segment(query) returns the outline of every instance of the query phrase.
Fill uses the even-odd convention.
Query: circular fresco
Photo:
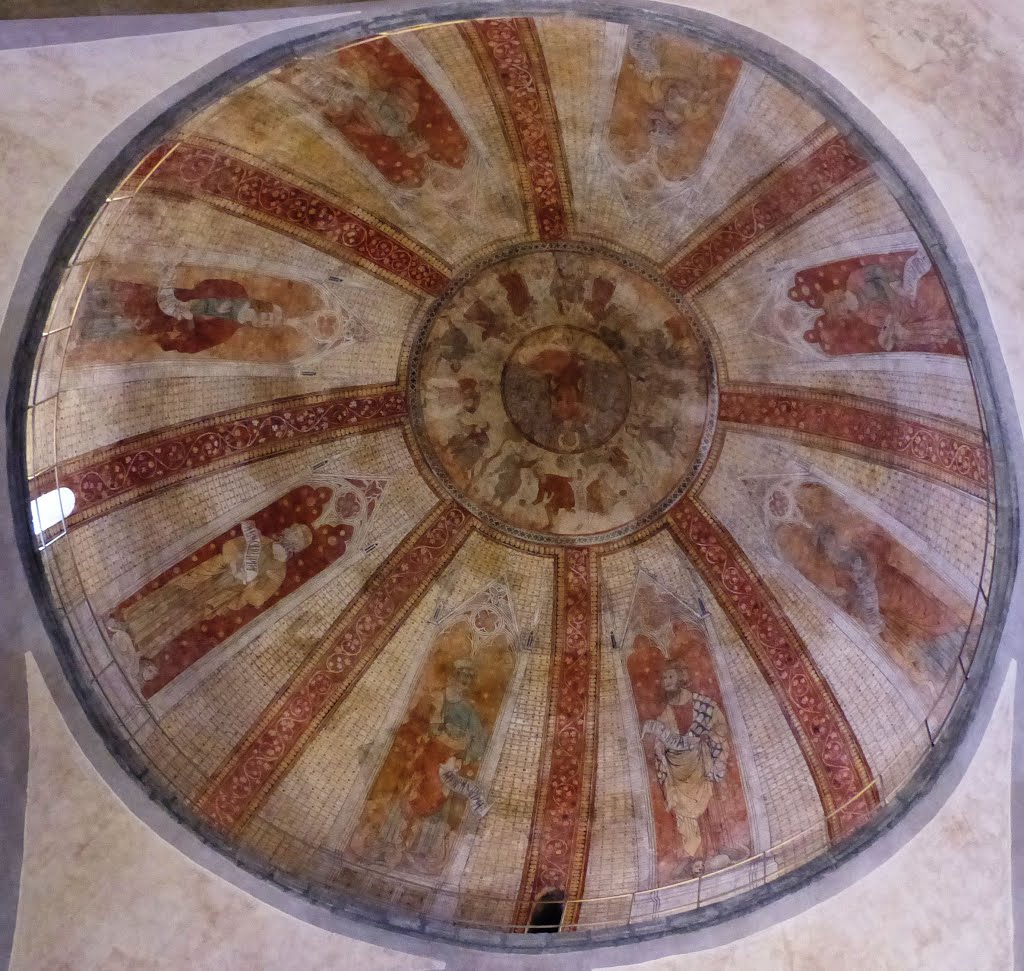
[[[707,348],[678,302],[638,263],[590,248],[562,246],[519,249],[463,274],[431,308],[412,354],[410,381],[414,422],[425,460],[446,488],[485,520],[520,537],[541,542],[598,542],[639,529],[680,495],[700,465],[711,435],[713,368]]]
[[[628,415],[630,399],[629,370],[604,339],[588,331],[574,327],[554,326],[529,333],[515,348],[505,364],[502,380],[502,397],[506,412],[517,429],[533,444],[552,452],[578,453],[603,445],[620,429]]]
[[[222,853],[336,911],[502,948],[498,933],[562,929],[562,948],[671,925],[699,927],[795,886],[864,846],[918,795],[956,742],[984,684],[1014,579],[1016,512],[999,408],[951,251],[896,173],[850,119],[828,117],[764,69],[768,56],[691,12],[624,8],[610,21],[567,16],[464,20],[370,37],[365,22],[269,53],[167,114],[160,139],[129,147],[64,229],[33,310],[8,413],[20,545],[62,663],[98,729],[129,773]]]

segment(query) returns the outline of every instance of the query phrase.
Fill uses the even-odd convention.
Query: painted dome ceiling
[[[442,923],[506,931],[540,921],[577,929],[625,926],[751,893],[845,843],[883,816],[940,735],[977,651],[993,554],[991,465],[964,336],[932,254],[862,142],[759,68],[697,39],[589,19],[547,17],[440,25],[294,56],[193,113],[126,165],[66,269],[39,343],[27,458],[31,495],[70,489],[74,509],[40,535],[49,592],[63,619],[64,659],[81,695],[124,761],[195,827],[248,864],[326,900],[416,913]]]

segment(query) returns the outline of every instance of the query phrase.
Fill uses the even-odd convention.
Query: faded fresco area
[[[430,325],[419,369],[419,400],[426,451],[446,480],[491,516],[519,528],[552,536],[581,536],[622,527],[646,514],[682,483],[700,449],[708,417],[709,374],[703,350],[689,321],[659,287],[607,257],[556,251],[513,256],[478,273],[445,303]]]
[[[128,264],[105,264],[94,269],[83,291],[67,365],[74,367],[157,361],[172,364],[177,361],[192,360],[286,364],[307,363],[367,337],[365,326],[350,310],[336,287],[299,279],[286,279],[216,267]]]
[[[870,252],[797,268],[774,268],[773,285],[756,321],[755,330],[760,336],[787,345],[794,353],[805,358],[840,358],[858,355],[910,352],[964,357],[964,349],[945,290],[921,244],[900,237],[893,245],[903,243],[904,249],[884,252]]]
[[[507,187],[490,177],[494,167],[491,137],[472,108],[480,78],[451,62],[443,75],[434,65],[429,46],[407,33],[371,41],[291,63],[269,75],[272,80],[244,110],[256,124],[269,113],[287,118],[296,144],[290,153],[296,168],[319,180],[324,176],[305,158],[311,137],[319,142],[315,151],[330,161],[331,183],[346,187],[363,205],[375,198],[386,202],[398,224],[424,216],[438,222],[438,243],[449,238],[461,249],[467,235],[476,236],[480,229],[463,221],[485,219],[492,232],[511,236],[519,230],[523,215],[521,203]],[[245,121],[240,118],[237,126],[242,141]],[[210,129],[216,138],[217,121],[211,122]]]
[[[607,128],[607,141],[612,157],[624,168],[626,177],[649,191],[659,189],[659,183],[676,183],[691,177],[700,165],[720,124],[743,64],[738,58],[717,53],[693,41],[631,28],[627,34],[626,50],[616,83],[613,105]]]
[[[276,79],[306,96],[322,113],[324,119],[344,137],[351,147],[372,164],[389,182],[406,189],[444,189],[459,181],[459,172],[464,168],[469,148],[468,139],[442,99],[407,57],[390,40],[382,39],[337,52],[332,59],[321,59],[313,65],[293,66],[280,71]]]

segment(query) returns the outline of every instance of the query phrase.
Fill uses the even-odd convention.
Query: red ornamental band
[[[77,502],[69,525],[77,526],[106,511],[99,507],[130,495],[134,501],[181,480],[214,468],[218,469],[291,450],[350,433],[373,431],[404,418],[406,411],[405,396],[396,389],[359,394],[348,391],[332,396],[311,396],[274,402],[254,412],[235,412],[166,429],[156,436],[148,434],[80,457],[61,470],[60,485],[73,490]]]
[[[879,804],[879,795],[864,753],[835,696],[802,641],[785,616],[783,610],[726,529],[691,497],[685,497],[667,514],[673,533],[732,621],[778,701],[811,772],[825,812],[830,836],[835,841],[850,834],[870,819]]]
[[[804,436],[827,440],[826,445],[841,450],[846,446],[871,450],[878,461],[898,464],[954,485],[975,496],[986,497],[989,480],[987,449],[980,437],[972,441],[964,435],[956,435],[915,419],[883,410],[877,403],[851,398],[841,399],[792,388],[763,387],[758,389],[722,390],[719,401],[719,420],[748,426],[785,430]]]
[[[600,634],[598,616],[598,583],[595,553],[585,548],[562,550],[558,557],[557,611],[548,703],[548,720],[530,843],[514,921],[518,927],[527,924],[536,902],[547,894],[558,894],[567,902],[561,928],[565,929],[573,923],[580,907],[574,901],[583,895],[588,853],[596,771],[596,744],[598,689],[600,670]]]
[[[347,260],[356,259],[379,269],[430,295],[440,294],[448,280],[447,276],[398,238],[400,232],[377,226],[306,188],[288,181],[284,174],[278,174],[209,145],[183,142],[168,154],[163,145],[153,151],[166,155],[149,177],[145,187],[197,197],[215,204],[225,204],[231,211],[256,221],[301,231],[304,239],[331,255]]]
[[[451,504],[435,507],[403,543],[370,578],[359,595],[332,626],[322,645],[295,675],[287,689],[266,709],[240,745],[233,751],[198,801],[197,810],[212,824],[226,833],[239,829],[257,810],[277,780],[290,768],[314,736],[329,712],[346,696],[464,542],[475,522],[461,507]]]
[[[668,280],[681,292],[689,291],[750,247],[767,238],[771,233],[819,202],[823,201],[845,183],[869,169],[869,162],[857,153],[845,136],[835,135],[806,157],[769,176],[763,189],[746,200],[721,223],[713,227],[708,235],[672,262],[667,271]]]
[[[571,207],[555,109],[551,96],[543,54],[532,22],[524,19],[506,20],[478,20],[465,28],[470,40],[477,39],[476,48],[495,95],[505,106],[501,113],[508,118],[508,137],[521,160],[521,176],[529,196],[528,205],[540,239],[551,240],[566,238],[570,230]]]

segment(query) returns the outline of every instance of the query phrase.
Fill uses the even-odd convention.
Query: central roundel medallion
[[[528,333],[514,349],[505,364],[502,379],[502,398],[507,415],[516,427],[530,442],[552,452],[579,453],[604,445],[621,427],[629,414],[630,382],[626,366],[602,338],[584,328],[553,326]]]
[[[640,260],[613,255],[588,244],[522,244],[463,273],[431,307],[410,351],[410,412],[422,457],[446,490],[487,523],[526,541],[564,544],[605,543],[648,525],[681,497],[710,450],[715,414],[715,370],[710,350],[677,296]]]

